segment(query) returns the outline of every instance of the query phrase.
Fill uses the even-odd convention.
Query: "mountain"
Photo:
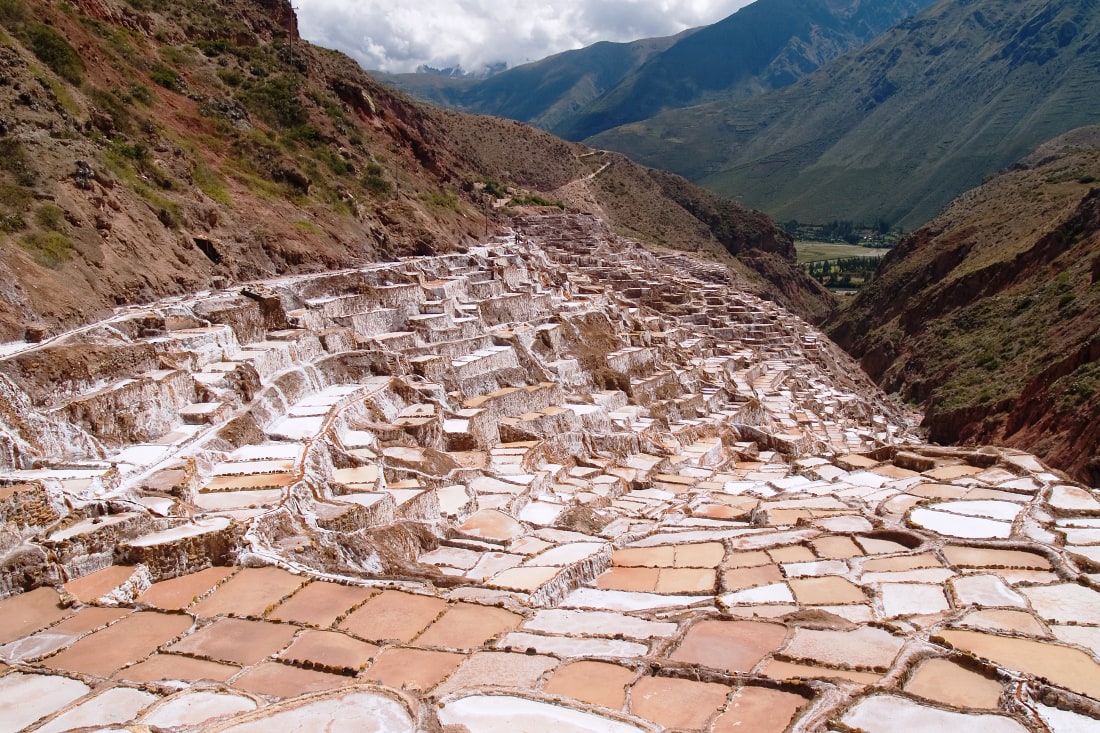
[[[378,78],[420,98],[464,111],[498,115],[527,122],[571,140],[580,140],[619,125],[650,117],[666,109],[685,107],[718,98],[742,97],[786,86],[830,59],[865,43],[932,0],[758,0],[720,22],[671,37],[650,39],[629,43],[600,43],[502,72],[482,82],[461,79],[442,81],[424,74],[383,75]]]
[[[744,285],[820,318],[831,308],[831,296],[814,287],[794,264],[791,240],[768,219],[665,173],[642,168],[619,156],[604,155],[515,122],[443,111],[419,104],[371,79],[348,57],[301,41],[292,6],[284,0],[188,0],[164,6],[142,0],[78,0],[60,6],[5,0],[0,5],[0,275],[0,340],[37,339],[110,315],[115,307],[290,273],[315,272],[409,255],[459,250],[508,224],[511,213],[561,206],[602,215],[616,228],[652,244],[696,250],[728,261],[742,273]]]
[[[1100,479],[1100,269],[1100,126],[1076,130],[1048,143],[1004,173],[956,199],[940,216],[905,238],[885,258],[874,278],[829,325],[828,333],[862,363],[863,367],[882,387],[922,406],[933,442],[984,442],[1025,448],[1095,485]]]
[[[859,47],[931,2],[926,0],[758,0],[723,20],[699,30],[651,59],[602,96],[551,130],[567,139],[582,140],[613,127],[648,118],[668,109],[678,109],[717,99],[747,97],[786,86],[852,48]]]
[[[1100,119],[1100,18],[1094,0],[1053,0],[1039,4],[1025,0],[942,0],[864,47],[833,61],[785,89],[752,98],[720,102],[667,112],[645,121],[610,130],[587,140],[592,145],[618,150],[642,162],[675,171],[714,190],[760,208],[778,218],[817,222],[841,219],[868,222],[882,219],[909,228],[927,221],[955,197],[1054,136]]]
[[[563,52],[542,60],[509,69],[483,80],[468,78],[449,78],[423,73],[399,74],[371,73],[382,81],[420,99],[451,108],[479,114],[490,114],[518,120],[552,131],[581,109],[616,85],[652,57],[692,34],[692,29],[675,36],[645,39],[629,43],[600,42],[581,49]]]

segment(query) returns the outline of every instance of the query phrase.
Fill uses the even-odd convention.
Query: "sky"
[[[421,65],[443,68],[457,66],[474,73],[503,61],[510,67],[601,41],[627,41],[675,34],[687,28],[714,23],[748,4],[749,0],[295,0],[301,35],[312,43],[346,52],[367,69],[394,72],[414,71]]]

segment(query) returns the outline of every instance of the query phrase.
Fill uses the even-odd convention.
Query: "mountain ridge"
[[[427,108],[375,82],[343,54],[311,46],[300,39],[292,6],[282,0],[223,0],[216,4],[189,1],[163,9],[135,0],[86,0],[32,14],[20,0],[6,0],[0,8],[0,69],[11,83],[0,87],[0,139],[5,153],[0,171],[1,272],[6,285],[0,293],[0,338],[42,337],[108,313],[116,306],[288,273],[316,271],[447,248],[463,248],[506,222],[509,210],[554,203],[552,191],[593,173],[583,157],[590,150],[507,120],[466,116]],[[724,213],[744,221],[741,240],[721,242],[709,226],[648,183],[648,194],[603,205],[598,187],[569,205],[608,215],[614,226],[633,223],[635,236],[655,244],[678,245],[728,259],[746,277],[746,285],[788,302],[781,290],[729,256],[735,251],[762,248],[789,254],[790,241],[763,215],[722,203]],[[807,282],[804,300],[819,319],[832,307],[828,293],[814,289],[784,254],[777,254],[787,277]],[[599,177],[625,190],[629,181],[649,182],[656,175],[622,159]],[[700,209],[718,205],[718,196],[682,183]],[[490,184],[513,191],[499,210],[483,188]]]
[[[1100,118],[1100,95],[1095,70],[1100,63],[1100,22],[1087,0],[1056,0],[1041,7],[1019,0],[1009,2],[941,0],[860,49],[839,58],[784,89],[754,98],[713,103],[666,113],[589,138],[587,143],[620,151],[646,164],[666,168],[783,220],[824,221],[840,219],[868,222],[885,219],[908,230],[928,220],[958,195],[1056,135]]]
[[[845,51],[866,42],[932,0],[893,0],[871,3],[861,0],[758,0],[716,23],[682,32],[678,35],[619,44],[603,42],[507,70],[484,81],[431,79],[422,74],[382,75],[378,78],[422,99],[465,111],[504,116],[533,124],[568,139],[581,140],[608,128],[648,117],[666,108],[692,105],[723,96],[744,96],[783,86]]]
[[[854,356],[879,385],[924,408],[924,424],[934,442],[991,443],[1026,448],[1093,485],[1100,482],[1100,340],[1095,329],[1100,320],[1100,187],[1100,126],[1077,129],[1046,143],[1005,172],[955,200],[940,216],[905,238],[885,257],[874,277],[826,327],[829,335]]]

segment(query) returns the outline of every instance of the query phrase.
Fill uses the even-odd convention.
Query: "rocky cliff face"
[[[115,306],[288,273],[326,270],[405,255],[460,248],[504,222],[513,209],[562,201],[573,207],[640,224],[633,233],[655,243],[725,253],[720,232],[739,225],[725,219],[752,219],[756,242],[769,249],[778,234],[770,222],[735,206],[708,222],[661,193],[610,203],[599,182],[621,191],[650,174],[622,158],[595,177],[589,150],[513,123],[448,113],[421,106],[375,82],[346,57],[300,41],[292,6],[279,0],[188,1],[167,7],[117,0],[81,0],[71,5],[37,7],[15,0],[0,9],[0,72],[9,83],[0,87],[0,224],[4,245],[0,254],[0,340],[36,338],[104,316]],[[574,182],[584,195],[556,196],[553,191]],[[757,288],[783,300],[780,289],[762,283]],[[828,298],[817,292],[816,312],[828,310]],[[711,201],[711,195],[694,191],[685,200]]]
[[[1094,184],[1100,174],[1100,131],[1087,127],[1049,143],[1009,171],[961,197],[938,218],[909,237],[887,256],[875,278],[830,326],[830,334],[856,357],[880,385],[924,406],[931,439],[940,442],[975,441],[1024,446],[1083,479],[1100,482],[1100,465],[1095,458],[1100,441],[1100,341],[1095,327],[1100,320],[1100,191]]]

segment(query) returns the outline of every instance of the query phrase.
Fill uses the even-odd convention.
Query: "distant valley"
[[[826,62],[865,43],[932,0],[879,0],[875,2],[836,2],[832,0],[758,0],[720,22],[671,37],[620,43],[604,42],[508,70],[484,80],[446,77],[432,74],[376,74],[379,79],[421,99],[470,112],[502,116],[523,121],[572,140],[582,140],[613,127],[649,118],[660,112],[718,99],[746,97],[787,86]]]

